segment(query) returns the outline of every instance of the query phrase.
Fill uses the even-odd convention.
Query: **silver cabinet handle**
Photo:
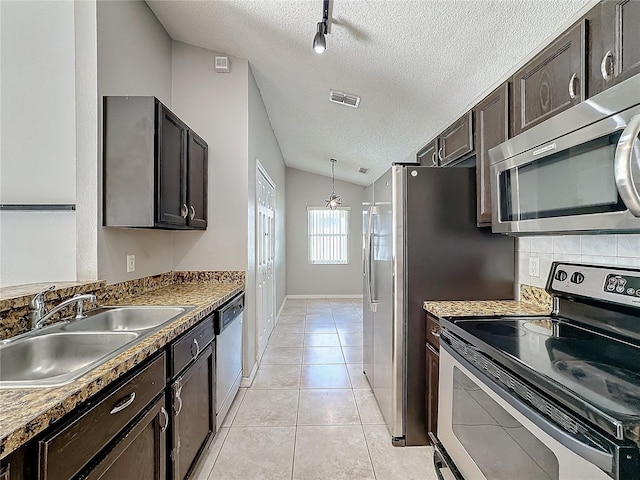
[[[441,163],[444,159],[443,158],[442,152],[443,154],[443,147],[440,147],[438,151],[438,157]]]
[[[181,392],[182,386],[179,381],[174,383],[172,388],[174,393],[174,406],[173,404],[174,415],[177,416],[179,415],[181,411],[183,406],[183,402],[181,398]]]
[[[165,422],[161,423],[160,428],[161,432],[165,432],[168,426],[169,422],[169,417],[168,413],[164,407],[161,407],[160,413],[162,414],[164,421]]]
[[[194,219],[196,215],[196,211],[194,207],[192,206],[190,206],[191,213],[190,218],[192,220]]]
[[[188,208],[186,204],[183,204],[181,208],[181,215],[183,218],[187,218],[188,214]]]
[[[640,178],[633,178],[634,174],[640,177],[640,168],[638,168],[638,163],[639,159],[634,160],[634,155],[639,156],[640,154],[639,148],[634,149],[634,145],[640,133],[640,115],[636,115],[629,121],[618,142],[616,149],[614,161],[614,175],[619,195],[631,214],[636,217],[640,217]]]
[[[569,82],[568,90],[569,94],[569,95],[572,100],[577,98],[576,88],[575,86],[577,79],[577,74],[573,73]]]
[[[133,391],[128,397],[124,397],[116,402],[110,412],[112,415],[117,413],[125,409],[133,403],[137,394]]]
[[[605,54],[601,63],[601,72],[602,76],[605,81],[610,81],[613,77],[613,53],[609,50]]]
[[[433,166],[437,166],[436,154],[435,150],[432,155],[432,164]]]
[[[194,337],[193,341],[193,345],[191,349],[191,352],[193,359],[197,358],[200,353],[200,347],[198,341]],[[196,350],[195,355],[193,352],[193,346],[195,346]]]
[[[438,327],[434,327],[431,331],[431,333],[434,337],[439,338],[440,338],[440,332]]]

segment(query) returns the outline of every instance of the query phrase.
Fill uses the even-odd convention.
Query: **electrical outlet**
[[[538,257],[533,256],[529,257],[529,275],[533,277],[539,277],[540,275],[540,261],[539,257]]]
[[[127,272],[134,272],[135,270],[135,255],[128,255],[126,256],[127,262]]]

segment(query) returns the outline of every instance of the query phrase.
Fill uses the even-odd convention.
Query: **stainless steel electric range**
[[[435,461],[440,477],[497,480],[553,480],[640,479],[640,270],[556,262],[552,265],[546,289],[553,297],[554,309],[549,316],[454,317],[441,319],[439,406]]]

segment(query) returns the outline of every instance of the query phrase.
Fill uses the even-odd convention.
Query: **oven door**
[[[640,165],[640,106],[635,106],[502,161],[492,165],[493,232],[514,234],[555,233],[570,231],[604,230],[609,231],[640,231]]]
[[[472,371],[477,371],[473,366],[465,367],[463,359],[447,344],[441,341],[439,387],[438,438],[464,478],[470,480],[585,480],[612,479],[603,470],[585,458],[589,458],[611,472],[615,470],[613,456],[605,449],[599,449],[581,442],[549,421],[490,381],[483,381]]]

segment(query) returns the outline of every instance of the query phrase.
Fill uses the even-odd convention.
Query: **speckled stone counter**
[[[228,276],[210,275],[198,272],[192,275],[182,272],[176,280],[184,283],[176,283],[136,296],[127,296],[105,295],[106,299],[119,299],[115,301],[99,302],[103,305],[142,305],[195,306],[196,308],[106,363],[84,375],[68,385],[52,388],[6,389],[0,390],[0,460],[70,412],[77,406],[161,349],[169,342],[184,332],[235,295],[244,289],[243,277],[234,272]],[[105,287],[112,292],[113,288]]]
[[[520,295],[521,301],[513,300],[464,301],[424,301],[423,308],[436,317],[465,316],[488,316],[511,315],[548,315],[552,308],[552,298],[545,290],[537,287],[526,285],[520,285]]]
[[[467,316],[534,315],[544,315],[548,314],[550,310],[523,301],[507,300],[498,300],[494,301],[430,301],[424,302],[424,309],[436,317]]]

